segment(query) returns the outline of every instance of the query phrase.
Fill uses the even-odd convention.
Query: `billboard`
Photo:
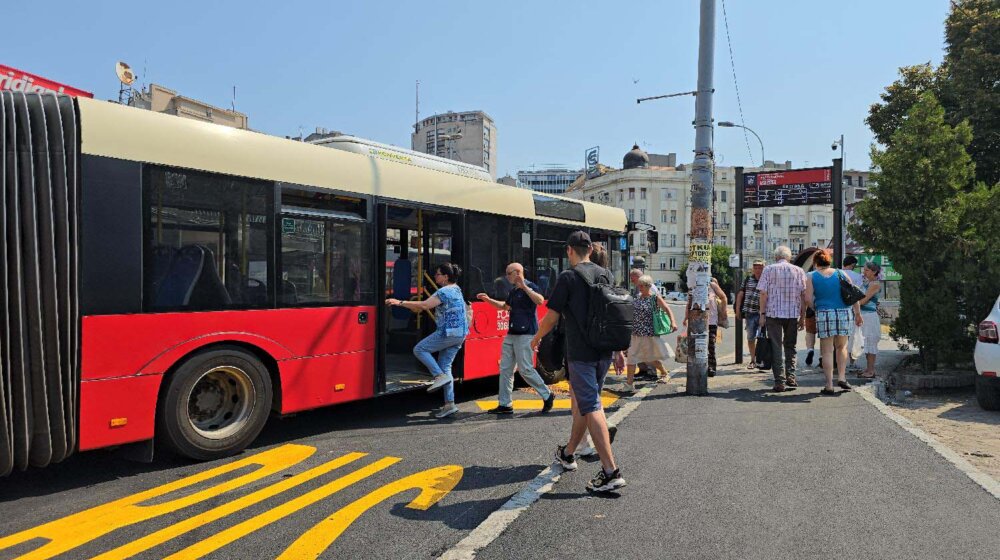
[[[41,93],[50,92],[82,97],[93,97],[92,93],[50,80],[46,78],[7,66],[0,64],[0,90],[29,93]]]
[[[761,208],[821,204],[832,204],[832,167],[748,173],[743,174],[743,208]]]

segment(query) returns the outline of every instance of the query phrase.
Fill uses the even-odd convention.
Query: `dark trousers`
[[[708,371],[715,373],[717,370],[716,345],[718,326],[716,325],[710,325],[709,328],[708,355]]]
[[[772,350],[772,370],[775,382],[785,383],[786,376],[795,376],[797,334],[798,330],[798,318],[778,318],[766,317],[766,327]]]

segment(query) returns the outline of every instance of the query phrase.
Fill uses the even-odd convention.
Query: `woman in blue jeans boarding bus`
[[[393,298],[386,299],[386,303],[393,306],[400,306],[415,312],[436,309],[437,330],[419,342],[414,348],[413,352],[417,359],[427,367],[434,376],[432,383],[426,391],[433,392],[444,387],[444,405],[434,415],[438,418],[445,418],[457,412],[458,408],[455,404],[453,377],[451,371],[452,364],[469,331],[465,300],[457,281],[461,274],[460,266],[449,263],[443,263],[434,270],[434,280],[440,287],[431,297],[422,301],[403,301]],[[434,359],[433,353],[438,353],[438,358]]]

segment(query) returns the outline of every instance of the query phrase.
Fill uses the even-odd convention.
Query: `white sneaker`
[[[431,393],[450,383],[453,379],[452,377],[444,374],[441,374],[434,377],[432,384],[427,388],[427,392]]]
[[[622,391],[626,393],[634,393],[635,389],[634,384],[633,384],[626,382],[624,384],[623,382],[623,387]]]
[[[460,410],[456,405],[452,403],[453,404],[447,404],[443,406],[435,413],[435,417],[439,419],[443,419],[456,413]]]

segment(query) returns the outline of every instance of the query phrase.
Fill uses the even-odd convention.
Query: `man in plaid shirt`
[[[755,368],[756,340],[760,323],[760,299],[758,285],[765,263],[763,259],[756,259],[752,265],[752,274],[745,278],[741,287],[737,293],[734,307],[736,320],[745,320],[747,341],[750,354],[750,359],[747,365],[747,369]]]
[[[798,386],[795,374],[797,331],[804,327],[806,277],[803,269],[790,263],[791,251],[787,246],[778,246],[775,251],[775,263],[764,268],[757,286],[760,293],[761,325],[766,331],[772,346],[772,371],[775,379],[774,392],[781,392]]]

